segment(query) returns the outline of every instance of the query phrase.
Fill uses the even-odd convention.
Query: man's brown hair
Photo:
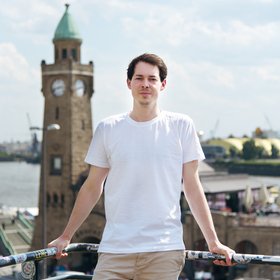
[[[167,77],[167,67],[162,59],[158,56],[154,54],[146,53],[143,54],[133,59],[130,63],[127,70],[127,79],[130,80],[131,80],[134,74],[135,68],[137,63],[142,62],[148,63],[152,65],[157,66],[159,70],[159,74],[161,82]]]

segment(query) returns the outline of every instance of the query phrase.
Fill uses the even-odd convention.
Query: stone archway
[[[194,275],[196,275],[196,273],[201,273],[203,278],[198,278],[201,279],[210,279],[210,275],[216,279],[218,280],[227,279],[228,267],[218,266],[215,265],[210,261],[197,260],[192,262],[192,267]],[[209,251],[207,244],[205,239],[197,239],[194,244],[194,250],[203,251]],[[194,278],[189,277],[192,279]]]
[[[234,279],[239,278],[239,277],[242,278],[246,276],[248,277],[252,277],[255,276],[253,270],[254,272],[254,269],[252,265],[251,265],[250,269],[247,264],[239,264],[231,268],[231,272]],[[243,240],[239,242],[236,245],[234,249],[237,252],[235,253],[252,254],[257,254],[258,250],[256,245],[251,241],[247,240]],[[258,272],[259,271],[255,272],[258,273]]]
[[[248,240],[244,240],[236,244],[235,249],[235,250],[237,253],[252,254],[257,254],[258,250],[256,245],[252,242]]]

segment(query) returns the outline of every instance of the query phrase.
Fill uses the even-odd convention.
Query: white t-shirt
[[[182,165],[187,162],[204,159],[204,155],[192,120],[186,115],[163,111],[155,118],[146,122],[137,122],[130,118],[128,114],[122,114],[105,119],[97,127],[87,155],[85,161],[92,165],[110,169],[104,189],[105,195],[105,203],[106,223],[100,246],[99,252],[118,253],[130,253],[175,250],[184,249],[180,207],[179,201],[182,189]]]

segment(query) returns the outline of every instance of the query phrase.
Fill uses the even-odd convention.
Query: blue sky
[[[167,86],[160,99],[161,109],[189,114],[194,120],[197,129],[205,132],[204,140],[213,134],[211,132],[216,126],[215,137],[225,137],[231,134],[236,136],[249,135],[257,127],[280,131],[279,117],[280,113],[280,35],[279,0],[149,0],[71,0],[69,11],[74,18],[83,39],[82,50],[82,63],[87,63],[92,60],[95,66],[95,93],[92,100],[94,127],[102,119],[110,115],[128,111],[131,105],[130,93],[126,87],[126,68],[132,58],[144,52],[151,52],[159,55],[166,61],[169,71]],[[54,60],[52,39],[57,25],[65,10],[65,1],[55,0],[12,0],[1,2],[0,17],[0,142],[14,140],[30,140],[30,135],[26,113],[30,116],[32,125],[42,126],[44,101],[41,91],[41,73],[40,64],[42,60],[52,64]]]

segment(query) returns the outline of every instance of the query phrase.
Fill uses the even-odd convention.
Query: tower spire
[[[66,8],[64,13],[60,21],[59,22],[54,35],[53,42],[60,40],[76,40],[81,42],[82,40],[76,24],[72,15],[68,12],[70,4],[66,3],[65,6]]]

